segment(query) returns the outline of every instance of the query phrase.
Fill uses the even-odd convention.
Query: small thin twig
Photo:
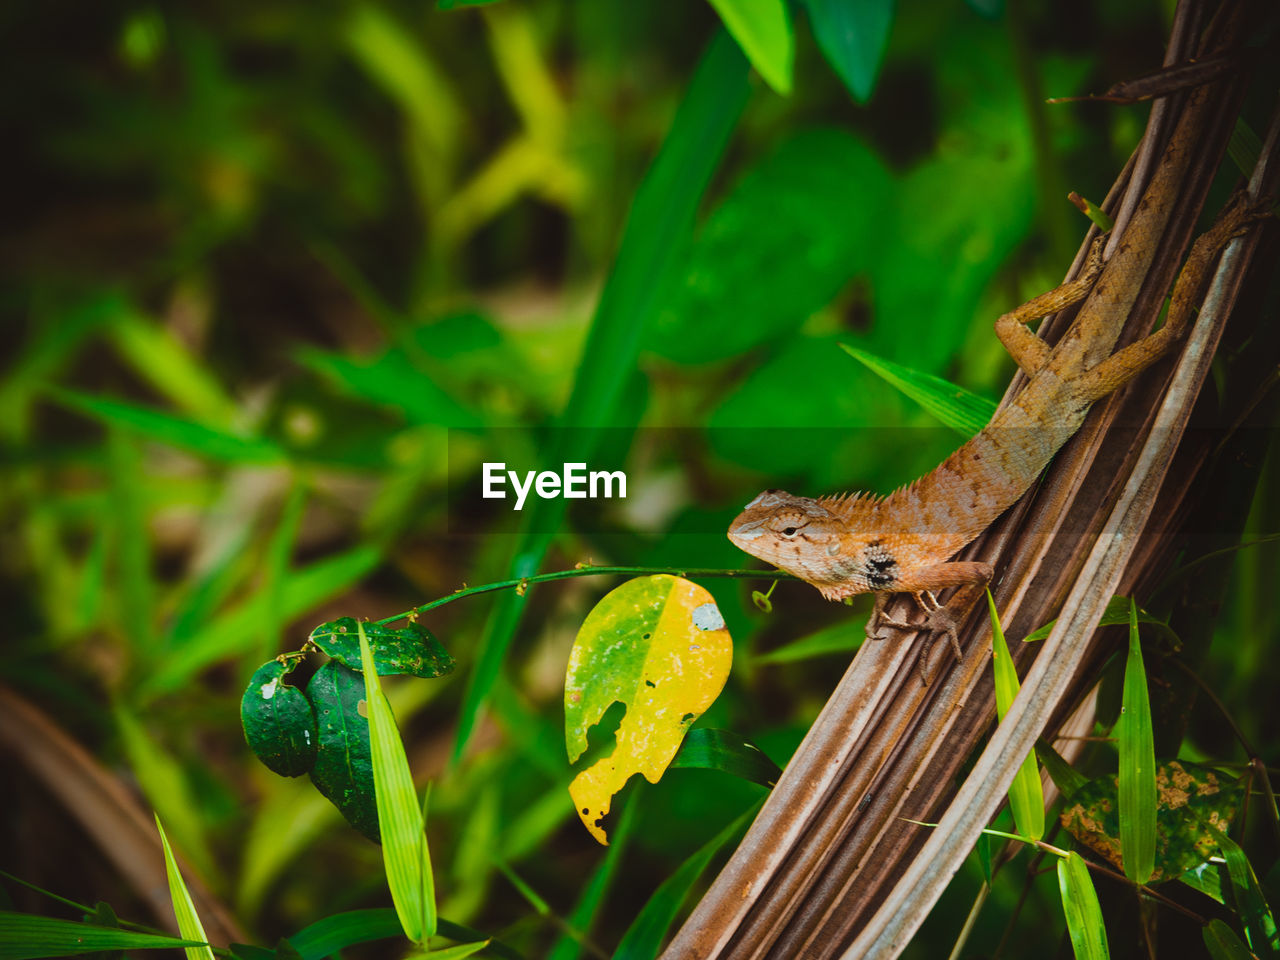
[[[779,570],[700,568],[641,567],[635,566],[595,566],[580,563],[576,568],[494,582],[474,587],[464,587],[446,596],[393,616],[373,622],[378,626],[413,617],[462,598],[485,593],[514,588],[522,592],[531,584],[588,576],[605,575],[648,575],[667,574],[683,577],[747,579],[796,580],[794,575]]]

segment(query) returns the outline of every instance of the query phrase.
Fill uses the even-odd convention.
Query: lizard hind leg
[[[1089,293],[1103,266],[1102,256],[1106,238],[1105,234],[1095,240],[1083,270],[1078,277],[1034,298],[1021,306],[999,317],[995,323],[995,332],[1013,359],[1028,376],[1033,376],[1046,365],[1051,351],[1048,344],[1025,325],[1030,322],[1061,310],[1081,300]]]
[[[1114,392],[1165,354],[1183,335],[1190,325],[1195,314],[1197,298],[1220,253],[1231,240],[1245,232],[1250,225],[1270,215],[1274,197],[1255,200],[1242,190],[1235,196],[1210,229],[1195,241],[1171,294],[1165,323],[1161,328],[1101,361],[1082,375],[1078,383],[1084,399],[1092,403]]]

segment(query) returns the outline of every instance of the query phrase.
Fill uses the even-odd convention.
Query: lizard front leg
[[[963,658],[958,638],[957,624],[966,615],[994,574],[990,563],[966,561],[942,563],[903,572],[887,589],[876,593],[874,610],[865,630],[868,639],[879,639],[879,629],[882,625],[908,630],[923,630],[930,636],[945,633],[957,658]],[[911,593],[925,614],[924,622],[920,624],[890,619],[883,610],[891,593]],[[951,587],[960,588],[948,605],[939,604],[934,597],[934,593]]]

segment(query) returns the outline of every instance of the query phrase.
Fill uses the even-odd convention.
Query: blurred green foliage
[[[1013,368],[989,330],[994,316],[1059,280],[1085,224],[1061,196],[1067,187],[1099,201],[1139,135],[1145,108],[1042,104],[1148,70],[1161,59],[1165,3],[999,6],[932,0],[897,5],[878,73],[873,48],[837,50],[823,33],[838,4],[811,0],[788,9],[795,45],[790,97],[782,98],[750,72],[708,3],[510,2],[172,5],[123,0],[79,6],[18,0],[5,5],[2,108],[8,137],[0,404],[0,591],[9,627],[3,681],[37,704],[164,815],[174,845],[262,944],[340,910],[385,905],[378,853],[308,786],[259,770],[239,731],[236,704],[255,667],[326,619],[387,616],[463,586],[578,563],[743,566],[722,532],[740,505],[766,485],[815,494],[850,487],[886,490],[931,468],[955,440],[837,344],[997,397]],[[610,583],[585,579],[443,607],[428,623],[460,663],[452,679],[386,681],[416,774],[435,778],[429,830],[443,917],[493,932],[532,955],[579,956],[581,936],[611,952],[659,885],[698,873],[764,788],[693,768],[623,792],[611,850],[599,849],[572,816],[560,729],[564,661],[580,620]],[[785,764],[849,654],[831,631],[861,632],[861,618],[793,583],[779,585],[768,616],[749,603],[749,584],[708,582],[741,653],[726,691],[699,724],[738,732]],[[147,908],[36,782],[14,768],[0,866],[61,893],[143,919]],[[1242,553],[1205,670],[1264,754],[1280,741],[1275,715],[1248,707],[1275,684],[1274,547]],[[478,497],[479,463],[497,458],[529,470],[585,448],[624,457],[634,491],[630,503],[567,511],[552,503],[515,535],[506,503]],[[1062,930],[1052,878],[1038,880],[1023,908],[1013,875],[1003,874],[969,942],[991,951],[1010,922],[1023,952],[1052,949]],[[948,949],[981,876],[959,878],[917,941],[922,956]],[[1191,725],[1190,755],[1233,756],[1226,728],[1212,715]],[[821,630],[823,659],[771,664],[752,656]],[[539,916],[499,870],[511,867],[572,931]],[[1276,500],[1259,499],[1250,526],[1275,531]],[[675,916],[670,885],[654,911]]]

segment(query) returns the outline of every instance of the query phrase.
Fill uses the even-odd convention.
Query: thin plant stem
[[[782,571],[705,568],[642,567],[632,566],[595,566],[580,563],[576,568],[493,582],[475,587],[464,587],[450,594],[410,610],[373,622],[377,625],[383,625],[407,618],[411,618],[459,599],[480,594],[509,589],[515,589],[522,592],[533,584],[587,576],[608,575],[647,575],[668,574],[681,577],[747,579],[794,580],[799,578]]]

